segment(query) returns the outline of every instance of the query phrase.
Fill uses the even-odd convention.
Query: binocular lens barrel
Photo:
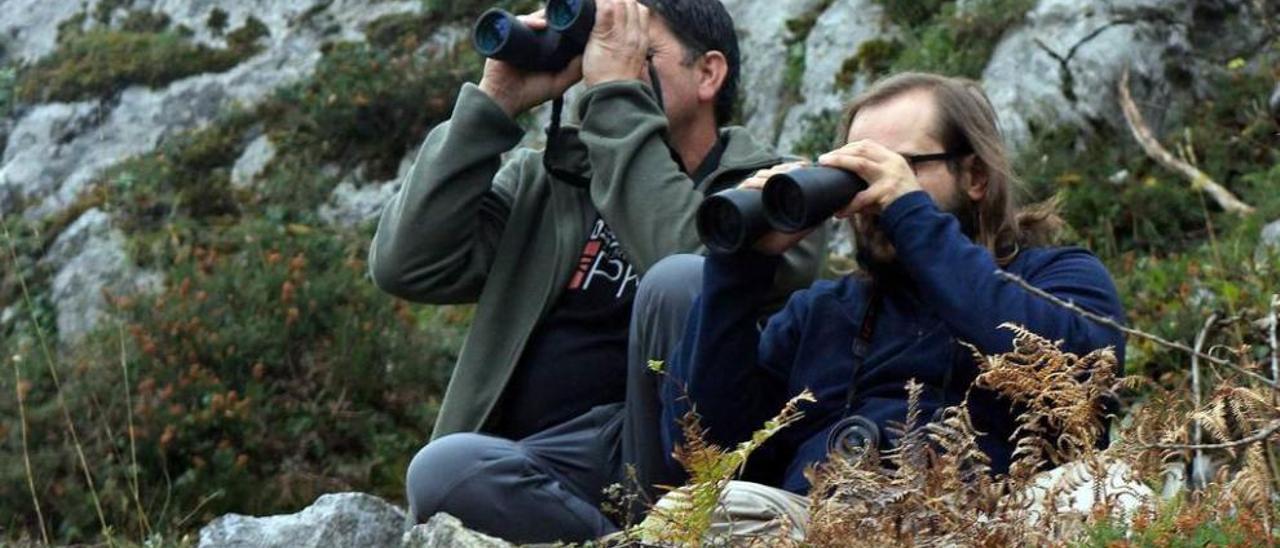
[[[697,226],[701,240],[710,250],[721,253],[732,253],[751,245],[767,231],[769,227],[764,215],[762,199],[759,191],[748,189],[729,189],[710,196],[703,201],[697,213]]]
[[[769,224],[777,231],[790,233],[799,232],[814,226],[826,220],[850,202],[856,194],[867,188],[867,183],[851,172],[835,168],[817,166],[797,169],[789,172],[776,174],[769,178],[764,187],[762,194],[765,215]]]
[[[476,50],[484,56],[510,63],[525,70],[544,72],[560,71],[576,56],[582,53],[584,45],[563,39],[560,33],[549,30],[534,31],[510,13],[499,8],[491,8],[478,18],[473,29],[473,42]]]
[[[868,187],[867,183],[855,174],[837,168],[821,167],[808,167],[774,175],[768,179],[762,192],[748,189],[729,189],[710,196],[702,203],[697,213],[697,226],[701,240],[712,251],[727,253],[735,252],[753,244],[770,229],[787,233],[801,232],[825,221],[851,201],[855,195]]]
[[[546,11],[548,22],[548,26],[576,43],[585,45],[593,28],[596,14],[594,0],[548,0]]]

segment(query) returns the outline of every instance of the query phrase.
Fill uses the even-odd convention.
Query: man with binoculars
[[[1051,340],[1061,340],[1065,351],[1083,354],[1109,345],[1123,364],[1124,338],[1120,331],[1092,322],[1043,300],[993,274],[998,268],[1017,275],[1032,285],[1097,314],[1121,320],[1124,313],[1114,285],[1101,262],[1083,249],[1047,247],[1060,222],[1049,206],[1020,207],[1015,196],[1017,183],[1001,141],[994,112],[982,89],[973,81],[907,72],[879,82],[852,102],[845,118],[846,144],[818,158],[820,165],[853,174],[866,187],[834,215],[849,219],[856,238],[861,272],[801,290],[760,330],[753,298],[771,283],[780,255],[804,235],[771,232],[744,249],[702,257],[674,256],[653,267],[652,276],[668,269],[700,272],[702,292],[692,309],[681,344],[666,366],[675,381],[663,387],[664,444],[668,451],[683,441],[678,419],[694,406],[710,443],[730,448],[748,438],[805,387],[813,391],[818,401],[801,407],[803,419],[781,431],[752,456],[743,482],[732,483],[724,498],[715,532],[746,536],[765,527],[772,517],[789,518],[791,535],[804,535],[808,466],[832,458],[853,458],[870,448],[886,449],[893,444],[885,425],[906,420],[906,384],[911,378],[924,385],[921,417],[966,400],[980,444],[996,473],[1005,472],[1010,464],[1015,413],[1009,401],[971,385],[978,372],[970,344],[985,356],[1010,351],[1013,334],[997,326],[1010,321]],[[743,183],[743,188],[759,188],[787,167],[765,171]],[[790,174],[777,180],[804,180]]]
[[[430,303],[479,303],[439,412],[432,440],[412,459],[406,479],[410,510],[419,522],[442,510],[475,529],[521,543],[594,539],[617,529],[598,509],[606,486],[625,481],[623,463],[634,465],[640,485],[669,482],[662,466],[657,377],[646,369],[648,358],[663,358],[679,337],[678,322],[666,322],[661,304],[646,300],[646,287],[664,285],[646,272],[664,256],[700,250],[693,217],[705,194],[736,185],[752,173],[783,161],[737,127],[725,127],[734,105],[740,60],[732,20],[718,0],[575,0],[557,9],[594,8],[594,23],[575,58],[552,64],[526,50],[547,47],[561,54],[574,33],[553,34],[541,12],[521,17],[486,14],[477,27],[476,47],[489,56],[479,85],[464,84],[450,120],[431,131],[396,196],[385,208],[369,256],[374,282],[383,290],[409,300]],[[515,150],[504,164],[500,157],[518,144],[524,132],[512,118],[562,94],[578,80],[586,86],[575,106],[579,126],[560,126],[558,99],[545,151]],[[779,288],[804,288],[817,276],[823,244],[820,234],[787,252],[776,281]],[[522,55],[497,59],[513,49]]]

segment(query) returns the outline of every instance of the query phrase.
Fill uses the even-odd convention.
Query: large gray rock
[[[56,311],[56,322],[60,341],[66,344],[74,344],[95,328],[102,318],[109,314],[111,305],[104,296],[104,290],[118,296],[158,290],[162,285],[163,279],[156,273],[142,272],[132,263],[125,249],[124,234],[112,227],[110,216],[97,209],[90,209],[82,215],[57,238],[43,260],[55,271],[51,284],[50,295]]]
[[[391,548],[400,546],[408,524],[408,518],[403,510],[377,497],[361,493],[324,494],[310,506],[295,514],[259,517],[230,514],[219,517],[201,529],[198,547],[203,548],[313,548],[342,547]]]
[[[509,548],[515,546],[503,540],[485,535],[465,528],[457,518],[445,513],[437,513],[425,523],[414,527],[404,534],[402,546],[406,548]]]
[[[882,8],[871,0],[836,1],[818,18],[805,43],[806,54],[805,67],[801,87],[802,102],[787,110],[777,143],[780,150],[789,152],[811,129],[809,122],[819,116],[840,116],[846,102],[866,87],[868,78],[860,73],[849,86],[838,85],[837,79],[846,61],[854,56],[862,44],[873,39],[882,38],[892,31],[886,26]]]
[[[1087,132],[1096,124],[1125,128],[1117,100],[1116,84],[1124,67],[1129,66],[1136,102],[1143,104],[1161,91],[1156,83],[1163,82],[1166,63],[1183,55],[1188,50],[1186,30],[1190,17],[1183,0],[1118,0],[1112,1],[1042,0],[1028,15],[1026,23],[1006,36],[996,48],[981,78],[996,110],[1000,114],[1002,130],[1013,149],[1020,150],[1031,138],[1031,127],[1074,127]]]

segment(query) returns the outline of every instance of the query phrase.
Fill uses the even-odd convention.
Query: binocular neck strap
[[[550,120],[547,130],[547,143],[543,158],[544,169],[575,186],[586,188],[590,183],[589,179],[556,167],[548,158],[554,154],[553,149],[557,148],[559,143],[558,136],[560,132],[564,103],[564,96],[560,95],[553,99]],[[651,61],[647,63],[650,82],[655,94],[657,103],[660,110],[665,112],[661,85],[657,71]],[[668,150],[673,160],[683,173],[689,173],[681,158],[670,145],[668,137],[664,132],[661,139]]]
[[[868,353],[875,327],[875,321],[882,303],[881,293],[872,282],[867,292],[867,299],[853,347],[853,361],[850,382],[847,392],[845,411],[845,416],[851,415],[857,396],[857,385],[859,375]]]

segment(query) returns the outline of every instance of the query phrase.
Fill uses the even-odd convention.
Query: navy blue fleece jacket
[[[922,417],[930,417],[936,408],[959,403],[979,372],[971,351],[959,342],[965,341],[987,355],[1010,351],[1013,333],[996,327],[1005,322],[1017,323],[1048,339],[1064,341],[1064,350],[1080,354],[1111,346],[1123,364],[1124,338],[1119,331],[1088,321],[994,275],[998,267],[991,253],[964,236],[954,216],[940,212],[926,193],[920,190],[900,197],[882,212],[879,223],[897,249],[897,264],[875,275],[882,299],[865,362],[853,380],[853,346],[868,301],[869,279],[853,276],[818,283],[793,295],[784,309],[771,317],[762,331],[757,326],[758,301],[770,286],[779,259],[751,252],[711,255],[706,261],[703,290],[690,315],[682,343],[666,365],[670,379],[663,385],[663,440],[667,454],[682,439],[677,420],[694,404],[711,441],[728,447],[744,440],[804,388],[812,389],[818,402],[803,406],[804,419],[782,431],[753,457],[748,478],[803,494],[810,488],[802,470],[826,458],[826,440],[832,426],[842,417],[851,380],[857,387],[853,412],[877,422],[883,435],[889,423],[906,419],[906,382],[913,378],[924,385]],[[1110,276],[1097,258],[1080,248],[1024,248],[1004,269],[1051,293],[1098,314],[1122,320],[1124,312]],[[1009,401],[975,388],[968,401],[981,448],[991,457],[994,472],[1008,470],[1014,419]]]

